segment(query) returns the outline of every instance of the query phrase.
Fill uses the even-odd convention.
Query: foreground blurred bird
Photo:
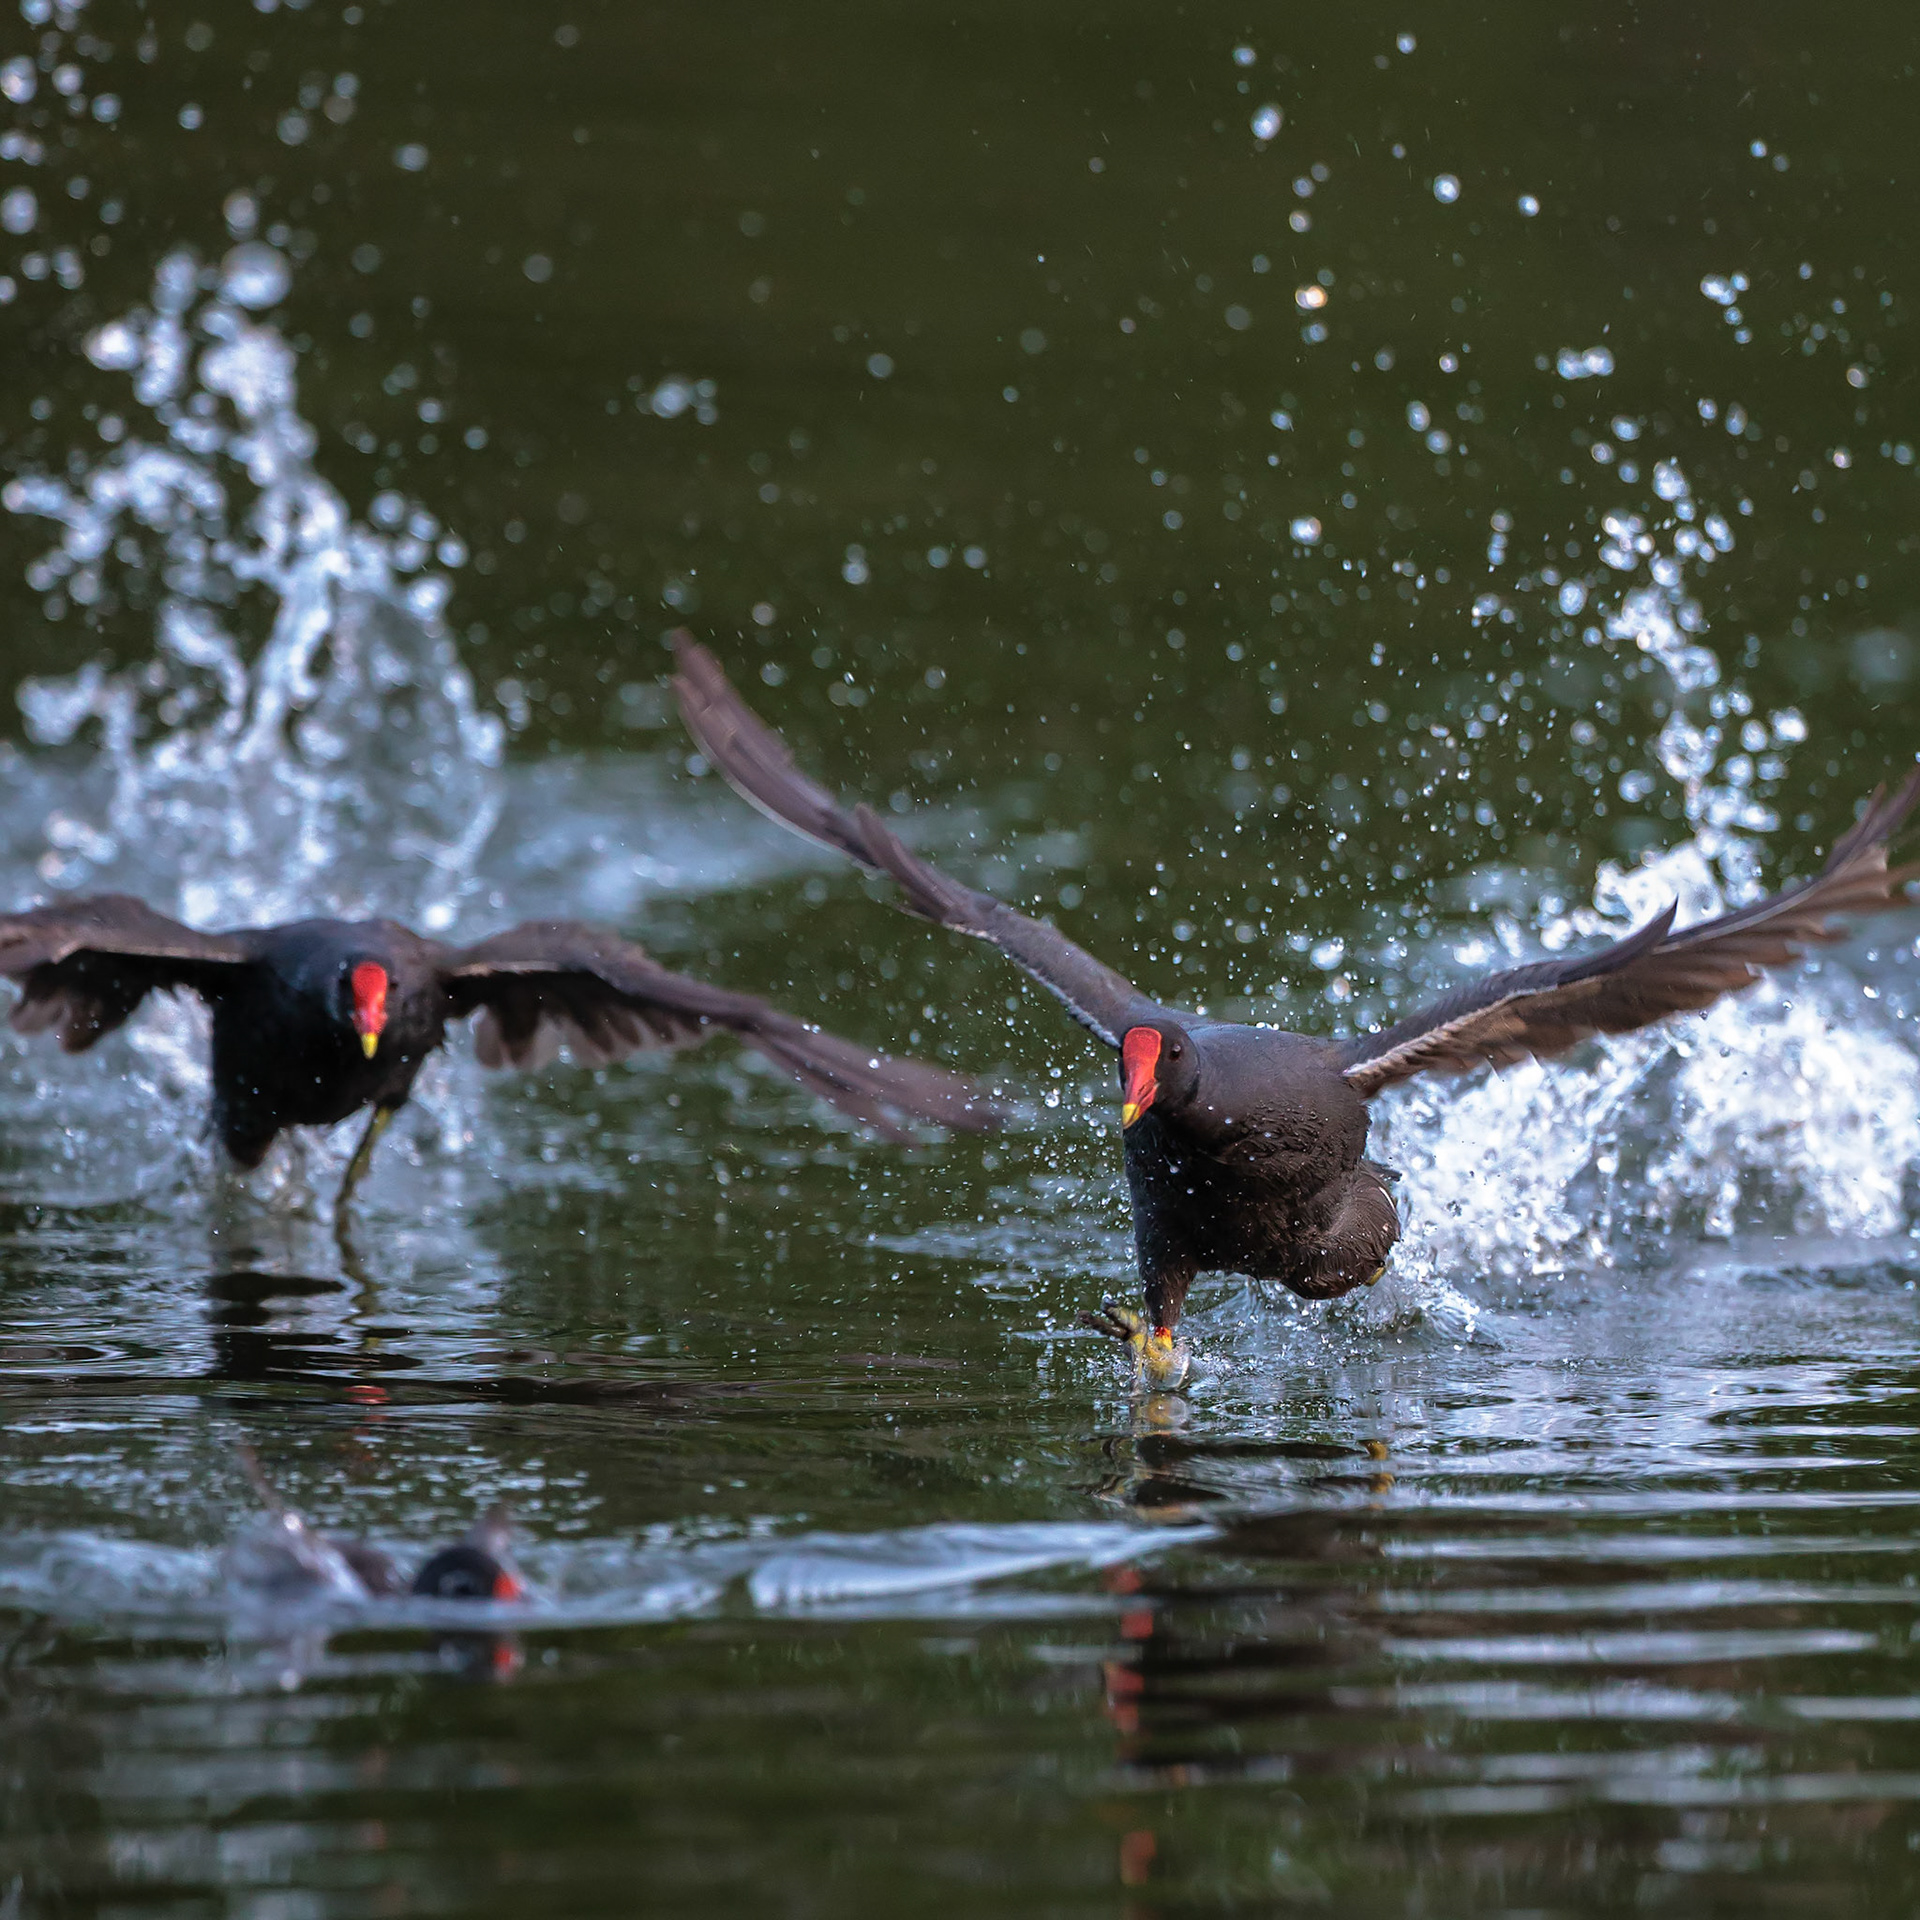
[[[1895,905],[1920,864],[1889,870],[1885,845],[1920,799],[1920,768],[1890,797],[1878,790],[1817,877],[1738,910],[1675,932],[1673,905],[1611,946],[1485,976],[1384,1030],[1337,1041],[1205,1018],[1159,1004],[1050,927],[951,879],[911,852],[866,805],[847,811],[796,768],[783,742],[746,707],[710,654],[681,634],[675,686],[684,720],[707,760],[746,798],[779,822],[898,882],[908,911],[992,943],[1062,1000],[1073,1017],[1120,1054],[1124,1151],[1146,1315],[1109,1301],[1082,1321],[1129,1344],[1150,1379],[1177,1379],[1185,1363],[1172,1338],[1190,1285],[1202,1271],[1240,1272],[1312,1299],[1332,1298],[1378,1278],[1401,1230],[1387,1169],[1365,1158],[1371,1097],[1412,1076],[1556,1055],[1595,1034],[1627,1032],[1740,990],[1814,946],[1844,937],[1835,917]]]
[[[788,1072],[811,1091],[890,1138],[909,1138],[893,1116],[971,1130],[994,1124],[994,1109],[964,1076],[909,1060],[894,1059],[804,1023],[758,999],[704,984],[663,968],[638,946],[604,930],[569,922],[529,922],[467,948],[446,946],[390,921],[317,921],[209,934],[181,925],[128,896],[101,894],[0,917],[0,973],[23,988],[10,1023],[26,1034],[52,1028],[67,1051],[80,1052],[123,1023],[151,990],[189,989],[212,1011],[213,1127],[242,1167],[257,1166],[280,1131],[291,1126],[329,1126],[370,1105],[373,1116],[342,1181],[342,1204],[366,1169],[375,1143],[451,1022],[479,1012],[475,1049],[484,1066],[541,1067],[565,1045],[578,1065],[595,1066],[649,1048],[672,1048],[728,1032]]]
[[[224,1567],[229,1583],[242,1592],[274,1606],[293,1606],[322,1601],[362,1602],[407,1594],[430,1598],[516,1600],[527,1591],[510,1555],[511,1519],[504,1505],[491,1506],[460,1541],[431,1555],[409,1583],[390,1554],[360,1541],[334,1539],[315,1530],[273,1489],[250,1448],[241,1448],[240,1461],[266,1511],[265,1524],[241,1534],[226,1552]]]

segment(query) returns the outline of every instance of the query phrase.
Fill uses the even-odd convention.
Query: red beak
[[[1156,1068],[1163,1042],[1160,1034],[1152,1028],[1136,1027],[1124,1036],[1122,1048],[1124,1087],[1122,1114],[1123,1128],[1131,1127],[1153,1103],[1157,1095]]]
[[[363,962],[353,967],[350,980],[354,1006],[353,1025],[360,1037],[364,1054],[370,1060],[374,1057],[380,1036],[386,1023],[389,977],[385,969],[377,963]]]

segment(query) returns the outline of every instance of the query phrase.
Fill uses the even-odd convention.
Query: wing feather
[[[1167,1011],[1056,930],[987,894],[965,887],[917,856],[866,805],[844,810],[829,793],[798,770],[785,743],[748,708],[711,654],[683,633],[674,637],[679,671],[674,684],[684,722],[706,758],[743,797],[775,821],[899,883],[907,910],[942,926],[992,943],[1061,1000],[1074,1018],[1115,1049],[1130,1026],[1163,1017]]]
[[[1365,1098],[1421,1072],[1463,1072],[1482,1064],[1502,1067],[1529,1056],[1548,1058],[1596,1034],[1630,1031],[1749,987],[1767,970],[1784,966],[1811,948],[1846,938],[1843,917],[1900,904],[1920,864],[1889,868],[1886,842],[1903,825],[1920,796],[1920,767],[1894,793],[1876,790],[1855,826],[1837,843],[1820,875],[1746,907],[1674,933],[1672,906],[1639,929],[1597,953],[1504,971],[1459,989],[1392,1027],[1347,1043],[1345,1077]]]
[[[893,1138],[909,1138],[891,1114],[965,1130],[980,1130],[998,1123],[995,1106],[968,1077],[923,1063],[890,1057],[808,1025],[757,998],[708,985],[663,967],[638,946],[607,931],[572,922],[531,921],[445,958],[440,969],[457,1015],[479,1010],[475,1050],[485,1066],[535,1067],[552,1059],[564,1045],[580,1065],[599,1065],[643,1050],[696,1044],[719,1032],[731,1033],[837,1107]]]
[[[184,987],[208,996],[223,970],[250,962],[253,950],[245,934],[203,933],[170,919],[131,896],[112,894],[79,898],[0,917],[0,973],[20,985],[23,991],[9,1018],[16,1031],[29,1034],[52,1029],[65,1051],[81,1052],[123,1023],[151,990]]]

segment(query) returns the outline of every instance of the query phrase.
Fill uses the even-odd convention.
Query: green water
[[[1110,1061],[991,952],[916,927],[702,778],[658,690],[668,629],[691,625],[824,778],[914,816],[935,856],[1039,911],[1165,998],[1327,1033],[1372,1021],[1501,954],[1578,936],[1604,865],[1693,842],[1652,891],[1802,874],[1916,744],[1915,30],[1904,10],[1384,13],[424,6],[241,8],[192,15],[109,4],[0,29],[37,75],[3,92],[0,198],[0,451],[10,475],[97,472],[143,415],[83,342],[145,300],[170,248],[214,262],[249,231],[293,262],[270,323],[294,348],[313,467],[362,519],[391,491],[459,537],[445,628],[507,743],[497,822],[447,898],[474,935],[533,912],[609,919],[671,961],[874,1041],[981,1069],[1018,1094],[1005,1138],[883,1146],[721,1052],[488,1082],[464,1048],[387,1142],[344,1255],[324,1201],[344,1141],[233,1182],[199,1139],[195,1036],[171,1014],[79,1061],[10,1039],[0,1065],[0,1914],[817,1913],[1899,1913],[1920,1905],[1914,1161],[1920,1142],[1912,917],[1888,919],[1785,992],[1555,1070],[1383,1099],[1378,1148],[1403,1168],[1410,1231],[1394,1278],[1331,1314],[1203,1285],[1188,1390],[1144,1399],[1074,1313],[1132,1282]],[[288,1624],[235,1607],[218,1555],[253,1512],[241,1442],[303,1513],[416,1559],[504,1497],[535,1596],[477,1656],[403,1610]],[[155,660],[164,568],[109,547],[97,593],[28,575],[56,531],[12,502],[0,525],[0,622],[8,680]],[[93,734],[56,748],[9,718],[4,870],[23,901],[103,804]],[[161,827],[99,862],[173,911],[204,832]],[[399,735],[376,714],[331,763],[370,783]],[[277,607],[256,589],[219,611],[251,654]],[[240,896],[284,875],[236,853]]]

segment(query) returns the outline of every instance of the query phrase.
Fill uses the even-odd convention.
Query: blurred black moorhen
[[[185,988],[212,1011],[213,1125],[235,1162],[252,1168],[284,1127],[330,1125],[369,1105],[373,1116],[342,1181],[342,1204],[366,1169],[375,1143],[452,1021],[479,1012],[475,1051],[484,1065],[532,1068],[549,1062],[564,1044],[580,1066],[596,1066],[646,1048],[678,1047],[727,1031],[793,1075],[803,1086],[891,1139],[910,1138],[889,1114],[969,1130],[993,1125],[995,1111],[963,1075],[884,1055],[806,1024],[760,1000],[674,974],[613,933],[570,922],[528,922],[470,947],[450,948],[389,921],[312,920],[276,927],[208,933],[187,928],[124,895],[100,895],[0,916],[0,972],[23,987],[10,1023],[27,1033],[52,1028],[68,1052],[80,1052],[123,1023],[150,990]]]
[[[240,1461],[267,1513],[267,1526],[242,1534],[227,1551],[224,1568],[232,1585],[274,1606],[291,1606],[329,1600],[356,1603],[408,1594],[431,1598],[516,1600],[527,1591],[510,1554],[511,1519],[505,1506],[491,1506],[460,1541],[431,1555],[409,1584],[391,1555],[364,1542],[331,1538],[316,1531],[272,1488],[250,1447],[241,1448]]]
[[[746,707],[710,654],[681,634],[676,689],[685,722],[709,763],[771,818],[898,882],[910,912],[994,944],[1064,1002],[1071,1015],[1121,1055],[1123,1145],[1147,1315],[1109,1301],[1082,1321],[1129,1344],[1152,1379],[1177,1378],[1184,1365],[1171,1337],[1191,1282],[1201,1271],[1238,1271],[1320,1300],[1377,1280],[1401,1229],[1385,1169],[1365,1157],[1370,1097],[1421,1072],[1459,1072],[1561,1053],[1594,1034],[1627,1032],[1742,989],[1810,947],[1842,938],[1834,917],[1894,905],[1920,864],[1889,870],[1885,845],[1920,798],[1920,768],[1889,798],[1879,789],[1817,876],[1765,900],[1675,932],[1673,905],[1621,940],[1598,950],[1502,971],[1460,988],[1391,1027],[1340,1042],[1203,1018],[1159,1004],[1050,927],[947,877],[911,852],[864,804],[848,812],[796,768],[783,742]]]

